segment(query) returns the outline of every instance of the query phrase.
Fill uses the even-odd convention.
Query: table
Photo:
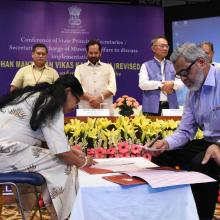
[[[79,188],[70,219],[73,220],[169,220],[197,220],[199,219],[196,208],[195,202],[191,191],[191,187],[188,185],[155,189],[146,184],[142,185],[128,186],[121,186],[102,179],[106,174],[92,175],[87,174],[79,170],[78,179],[79,177]],[[138,160],[140,166],[146,164],[150,165],[154,164],[142,158],[122,158],[137,162]]]

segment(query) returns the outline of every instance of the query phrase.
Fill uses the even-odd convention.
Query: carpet
[[[13,205],[7,205],[3,206],[1,215],[0,219],[3,220],[22,220],[20,213],[18,211],[17,206],[12,204]],[[42,209],[42,214],[43,214],[42,216],[44,220],[48,220],[51,219],[46,209]],[[38,212],[33,219],[34,220],[40,220],[39,212]]]

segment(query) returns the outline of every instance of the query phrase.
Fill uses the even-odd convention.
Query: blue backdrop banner
[[[49,49],[48,64],[56,69],[61,74],[70,72],[73,73],[77,65],[86,61],[86,51],[85,46],[89,39],[99,39],[103,47],[102,54],[102,61],[107,62],[112,64],[117,76],[117,85],[118,89],[116,97],[126,94],[133,97],[141,101],[141,92],[138,86],[138,74],[141,64],[145,61],[152,58],[150,41],[154,36],[164,34],[163,15],[163,9],[158,7],[113,5],[95,4],[83,4],[44,2],[26,1],[1,1],[0,14],[0,26],[1,30],[0,47],[0,94],[4,94],[9,90],[9,86],[17,70],[31,62],[31,49],[34,43],[45,43]]]

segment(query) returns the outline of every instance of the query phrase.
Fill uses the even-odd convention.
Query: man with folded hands
[[[156,116],[161,115],[162,109],[175,109],[179,108],[176,94],[176,90],[182,88],[183,84],[181,80],[175,79],[175,71],[173,65],[169,60],[165,59],[167,55],[169,50],[169,46],[166,38],[162,36],[159,36],[154,38],[151,42],[152,45],[151,48],[154,55],[154,58],[142,64],[139,74],[139,88],[143,91],[142,106],[142,111],[148,115]]]
[[[170,58],[174,65],[176,72],[176,77],[180,78],[184,84],[188,87],[189,91],[185,103],[183,116],[179,126],[174,133],[163,140],[159,140],[151,146],[159,151],[154,152],[152,161],[161,166],[174,166],[178,165],[181,169],[200,172],[205,174],[217,180],[216,182],[197,184],[192,184],[191,186],[200,219],[205,220],[212,219],[214,212],[218,194],[219,187],[220,143],[220,69],[217,68],[210,64],[206,53],[198,46],[187,43],[177,48],[172,54]],[[197,140],[193,140],[199,128],[203,130],[204,139]]]
[[[100,108],[101,103],[105,103],[110,107],[113,103],[113,97],[116,92],[116,82],[115,73],[111,64],[100,62],[101,56],[102,47],[99,41],[95,40],[91,40],[87,43],[86,48],[88,61],[87,62],[77,66],[75,70],[75,76],[80,82],[82,86],[84,91],[84,95],[82,96],[79,104],[79,108],[83,109],[92,108],[92,109],[96,108]]]

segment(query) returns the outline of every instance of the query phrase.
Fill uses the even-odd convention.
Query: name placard
[[[162,109],[162,116],[182,116],[183,112],[183,109]]]
[[[76,116],[110,116],[110,113],[109,109],[77,109],[76,112]]]

